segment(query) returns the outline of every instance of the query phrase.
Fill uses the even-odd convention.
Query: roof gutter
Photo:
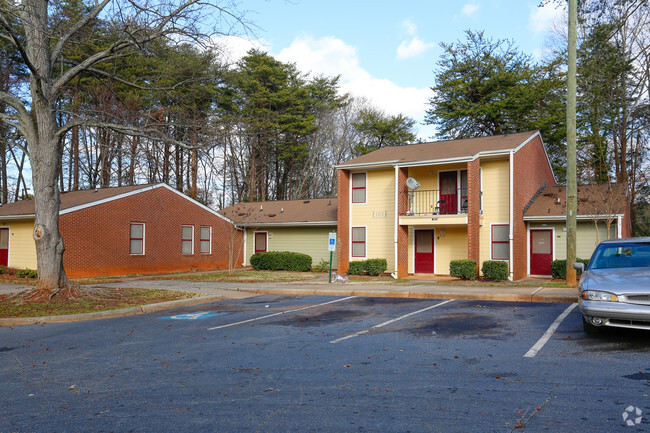
[[[317,222],[290,222],[268,223],[237,223],[236,227],[250,228],[251,227],[293,227],[298,225],[303,226],[315,227],[332,226],[336,226],[338,221],[319,221]]]
[[[566,215],[555,215],[553,216],[523,216],[524,221],[566,221]],[[601,220],[614,217],[613,219],[624,216],[624,214],[604,214],[600,215],[578,215],[577,218],[578,220],[587,221],[591,221],[595,219]]]

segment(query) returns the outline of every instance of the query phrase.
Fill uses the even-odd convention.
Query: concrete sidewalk
[[[375,281],[355,281],[344,283],[336,282],[328,283],[328,274],[321,274],[316,279],[296,282],[240,283],[203,282],[185,280],[158,280],[150,278],[120,278],[118,282],[94,285],[94,287],[123,288],[143,288],[175,290],[203,294],[203,297],[128,308],[80,315],[41,317],[25,319],[0,319],[0,326],[89,320],[124,316],[187,306],[227,299],[239,299],[264,294],[273,294],[307,296],[315,295],[332,296],[387,297],[435,299],[485,300],[525,302],[549,302],[572,303],[577,301],[577,288],[546,288],[542,286],[530,285],[458,285],[443,284],[438,281],[413,279],[408,281],[395,282],[391,280]],[[8,294],[31,288],[10,284],[0,284],[0,294]]]

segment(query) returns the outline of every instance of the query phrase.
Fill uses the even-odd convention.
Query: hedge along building
[[[329,263],[330,255],[328,248],[329,232],[336,232],[337,224],[337,202],[335,198],[314,199],[279,201],[245,202],[230,206],[218,211],[244,230],[244,255],[242,264],[246,266],[250,264],[250,257],[257,252],[272,251],[289,251],[303,253],[312,257],[312,266],[317,266],[322,260]],[[332,268],[336,268],[336,254],[333,254]]]
[[[529,231],[524,216],[524,209],[543,186],[555,187],[556,183],[539,131],[446,141],[383,148],[338,165],[338,263],[340,272],[345,272],[350,261],[371,258],[387,258],[389,272],[395,271],[400,278],[413,273],[449,274],[449,261],[461,259],[474,259],[480,267],[485,260],[500,260],[508,262],[510,279],[520,279],[529,275],[530,261]],[[550,275],[550,263],[544,273]]]
[[[224,216],[164,184],[152,184],[61,193],[59,224],[65,247],[64,264],[67,275],[72,278],[107,275],[168,272],[220,268],[241,262],[243,234]],[[0,206],[0,265],[36,269],[36,252],[33,238],[34,216],[34,200],[26,200]]]

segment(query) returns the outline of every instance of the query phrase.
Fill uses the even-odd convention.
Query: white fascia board
[[[566,215],[559,216],[523,216],[524,221],[532,221],[530,222],[538,221],[542,222],[547,221],[566,221]],[[624,214],[616,214],[612,215],[578,215],[576,219],[584,221],[589,221],[595,219],[601,220],[604,219],[611,218],[612,216],[616,218]]]
[[[551,165],[550,159],[546,150],[546,148],[542,136],[541,138],[541,133],[538,131],[530,137],[521,144],[515,149],[515,153],[519,150],[525,145],[533,139],[538,136],[540,137],[540,141],[542,142],[542,148],[545,154],[549,168],[551,168],[551,172],[553,176],[555,182],[557,183],[557,179]]]
[[[295,222],[273,223],[244,223],[236,224],[240,227],[297,227],[295,226],[302,227],[302,226],[309,227],[317,227],[336,226],[338,222],[334,221],[319,221],[317,222]]]
[[[65,210],[60,210],[59,215],[62,215],[109,202],[131,196],[146,192],[151,191],[157,188],[165,188],[170,191],[185,199],[229,223],[234,224],[234,222],[220,214],[214,210],[193,199],[163,183],[157,184],[135,190],[103,199],[64,209]]]
[[[394,165],[400,161],[396,160],[393,160],[391,161],[386,161],[371,163],[348,164],[344,165],[335,165],[334,168],[337,169],[351,169],[366,168],[370,168],[389,167]]]
[[[35,214],[24,214],[22,215],[17,215],[1,216],[0,214],[0,220],[24,220],[33,219],[35,218]]]

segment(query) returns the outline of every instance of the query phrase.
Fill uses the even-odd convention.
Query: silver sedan
[[[573,268],[583,272],[579,284],[579,306],[583,316],[584,330],[588,333],[598,333],[604,326],[643,329],[650,330],[650,238],[630,238],[604,241],[598,245],[586,269],[583,263],[575,263]]]

